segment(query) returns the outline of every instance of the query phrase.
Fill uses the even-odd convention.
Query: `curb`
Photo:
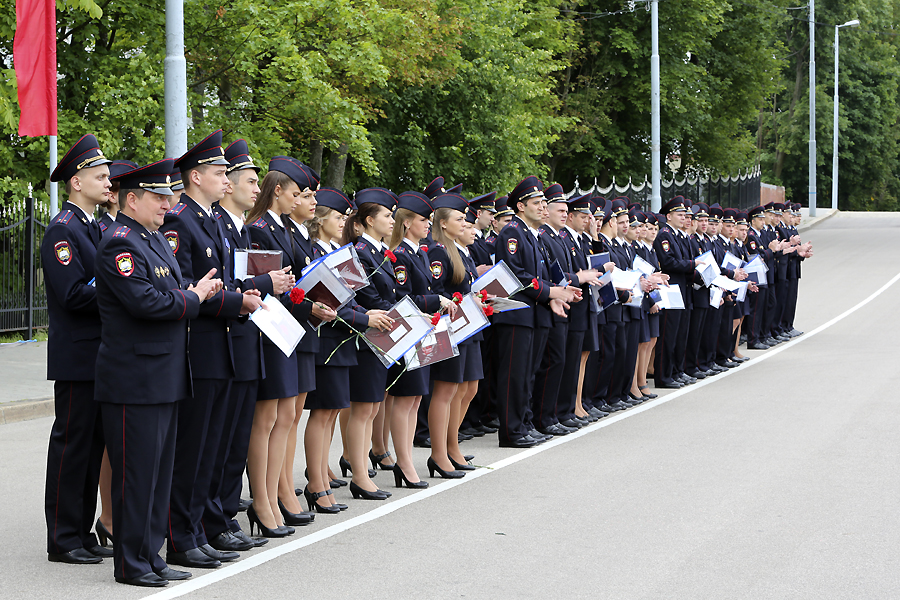
[[[798,232],[807,230],[813,228],[817,226],[821,223],[831,218],[840,212],[840,210],[835,210],[811,223],[804,224],[797,227]]]
[[[25,400],[9,403],[4,405],[0,405],[0,425],[36,419],[50,416],[54,416],[54,400],[52,397],[29,400]]]

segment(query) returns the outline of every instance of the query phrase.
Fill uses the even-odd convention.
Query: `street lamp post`
[[[832,210],[838,210],[838,146],[839,124],[839,102],[838,97],[839,81],[838,77],[839,71],[839,29],[845,27],[858,27],[860,23],[856,18],[843,24],[835,26],[835,39],[834,43],[835,59],[834,111],[833,138],[832,192]]]
[[[816,102],[815,73],[815,0],[810,0],[809,5],[809,105],[809,142],[808,171],[809,187],[808,191],[809,217],[815,217],[817,205],[816,186],[816,148],[815,125],[816,118],[815,111]]]

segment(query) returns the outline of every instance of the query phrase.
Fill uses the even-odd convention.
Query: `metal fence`
[[[761,174],[760,166],[756,166],[741,175],[740,171],[736,176],[704,178],[700,177],[661,182],[661,195],[663,204],[672,197],[680,195],[694,202],[703,202],[709,205],[717,203],[724,208],[732,208],[745,210],[760,204]],[[576,178],[575,187],[566,197],[591,193],[611,199],[618,197],[627,197],[633,202],[640,203],[646,211],[650,209],[651,185],[646,177],[641,183],[634,183],[631,179],[623,186],[617,185],[614,178],[612,185],[604,188],[600,187],[595,180],[592,186],[582,188]]]
[[[33,198],[25,198],[0,207],[0,332],[22,331],[30,339],[34,328],[43,328],[49,325],[46,294],[40,255],[40,247],[44,232],[50,219],[49,207],[35,202]]]

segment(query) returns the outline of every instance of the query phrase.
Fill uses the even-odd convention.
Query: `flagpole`
[[[58,136],[52,134],[49,138],[49,153],[50,173],[52,173],[56,168],[58,160],[58,153],[57,140]],[[51,218],[55,217],[58,212],[58,182],[50,182],[50,214]]]

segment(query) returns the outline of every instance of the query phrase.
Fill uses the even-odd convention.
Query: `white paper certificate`
[[[260,308],[250,314],[249,318],[269,340],[279,348],[286,356],[290,356],[305,333],[304,329],[279,301],[271,295],[267,295],[264,301],[266,309]]]

